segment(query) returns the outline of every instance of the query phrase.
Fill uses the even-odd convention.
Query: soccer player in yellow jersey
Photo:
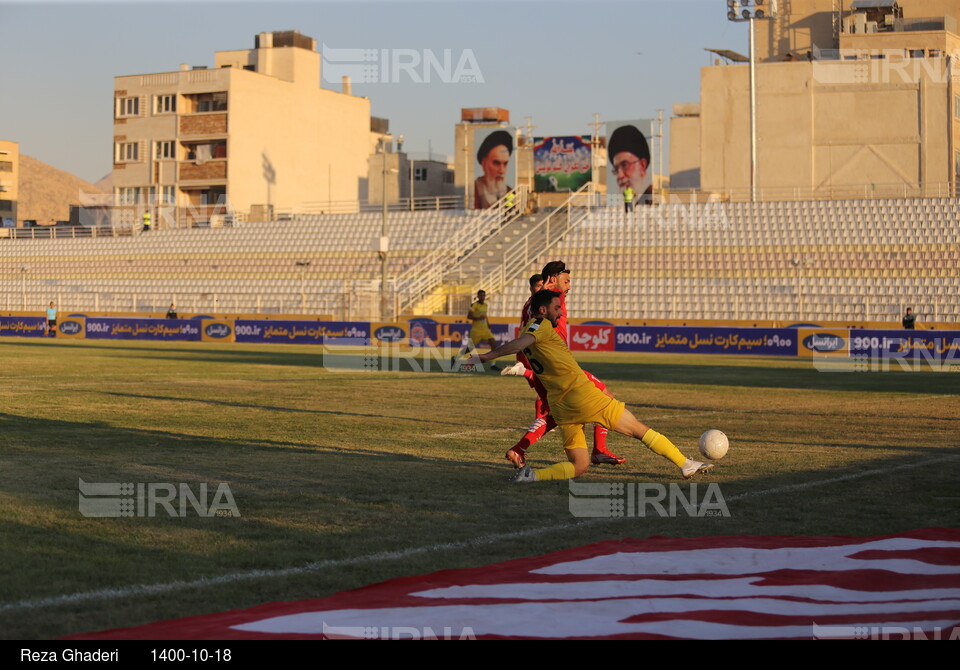
[[[451,359],[451,366],[455,365],[457,359],[474,349],[480,343],[486,343],[492,351],[496,346],[496,342],[489,325],[487,318],[488,306],[485,302],[485,291],[481,290],[477,294],[477,301],[472,304],[467,314],[467,319],[471,321],[471,330],[467,340],[463,344],[458,354]],[[495,363],[490,366],[490,370],[501,370]]]
[[[533,298],[530,311],[534,317],[525,327],[519,338],[478,357],[483,362],[523,351],[547,392],[551,411],[563,434],[564,448],[569,461],[534,471],[529,465],[520,470],[513,481],[520,483],[577,478],[589,468],[591,461],[583,431],[584,424],[594,423],[642,441],[649,449],[675,463],[685,479],[714,466],[686,458],[669,439],[640,422],[621,402],[597,389],[580,368],[562,339],[554,329],[563,313],[559,292],[541,289]]]

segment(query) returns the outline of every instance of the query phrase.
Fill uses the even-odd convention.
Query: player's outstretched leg
[[[505,458],[513,463],[516,468],[523,468],[525,465],[525,457],[528,448],[556,426],[556,422],[550,414],[542,414],[538,413],[537,417],[520,440],[506,452]],[[538,402],[538,410],[541,408]]]
[[[713,468],[712,464],[692,460],[684,456],[674,444],[665,436],[655,431],[639,421],[632,413],[625,409],[614,427],[617,432],[633,437],[644,443],[651,451],[668,459],[680,468],[682,475],[686,480],[696,474]]]
[[[591,457],[592,463],[597,464],[603,464],[618,465],[624,463],[626,459],[615,455],[609,451],[606,445],[606,438],[608,433],[608,429],[598,424],[594,425],[594,445]]]
[[[564,447],[568,460],[542,469],[532,469],[529,465],[520,470],[512,480],[516,483],[528,483],[540,481],[551,481],[572,479],[578,477],[588,470],[590,466],[590,459],[583,431],[583,424],[569,424],[560,426],[564,436]]]

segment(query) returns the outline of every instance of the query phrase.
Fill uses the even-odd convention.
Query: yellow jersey
[[[611,399],[600,391],[584,373],[548,319],[535,317],[526,325],[521,334],[531,334],[536,342],[524,350],[532,369],[547,391],[549,406],[558,424],[583,423],[593,423],[593,418]]]
[[[470,336],[473,341],[486,341],[494,338],[489,326],[487,319],[488,303],[475,302],[470,307],[469,314],[476,319],[472,321]]]
[[[488,304],[478,302],[474,302],[471,306],[469,311],[470,315],[476,319],[482,319],[482,321],[473,321],[472,323],[486,326],[486,317],[488,309]]]

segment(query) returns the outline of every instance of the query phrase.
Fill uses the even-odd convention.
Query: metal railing
[[[484,283],[488,294],[498,294],[528,266],[533,259],[542,255],[558,243],[571,230],[589,215],[591,208],[595,206],[595,195],[589,182],[568,197],[566,201],[539,222],[521,238],[505,251],[499,268],[485,276]]]
[[[490,208],[485,210],[468,224],[463,226],[440,247],[395,278],[394,285],[401,296],[399,303],[400,313],[410,309],[429,295],[435,288],[443,283],[445,277],[460,260],[487,239],[499,231],[503,225],[525,211],[527,200],[527,187],[521,185],[515,190],[512,205],[508,204],[508,193]]]
[[[643,292],[606,295],[577,291],[575,310],[592,318],[642,318],[643,306],[655,306],[655,319],[726,320],[733,318],[783,321],[788,324],[831,321],[869,322],[886,321],[899,322],[907,306],[911,306],[920,320],[917,325],[960,323],[960,305],[955,296],[936,293],[914,293],[907,303],[899,293],[889,292],[868,296],[846,290],[834,291],[805,291],[801,293],[777,293],[767,290],[756,290],[710,299],[695,292],[658,291],[655,295]],[[58,287],[54,290],[31,288],[21,291],[19,286],[0,282],[0,312],[35,312],[39,317],[52,299],[64,315],[76,313],[163,314],[172,302],[183,316],[241,314],[313,319],[322,314],[338,321],[379,321],[380,297],[378,291],[357,288],[338,291],[213,291],[206,293],[183,291],[79,292]],[[473,298],[471,294],[453,295],[454,314],[463,314]],[[387,299],[396,304],[399,296],[388,294]]]
[[[891,183],[805,187],[757,187],[757,201],[764,202],[786,201],[863,200],[890,199],[899,200],[915,198],[953,198],[958,196],[957,184],[950,182],[941,183],[909,184],[898,182]],[[749,187],[739,188],[666,189],[659,194],[655,202],[667,204],[671,202],[749,202],[751,198]],[[622,198],[618,195],[614,198],[608,196],[607,204],[611,206],[622,206]]]
[[[388,202],[387,211],[426,211],[457,210],[463,208],[463,197],[459,195],[449,195],[445,196],[428,196],[411,198],[401,198],[394,202]],[[355,200],[344,200],[340,201],[310,201],[305,203],[298,214],[344,214],[366,212],[382,212],[382,203],[367,202]]]

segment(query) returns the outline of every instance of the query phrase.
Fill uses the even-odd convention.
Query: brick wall
[[[196,135],[225,134],[227,131],[227,113],[210,113],[206,114],[183,116],[180,117],[180,134],[189,136]]]
[[[198,180],[225,179],[227,175],[227,165],[226,161],[207,161],[201,165],[197,165],[192,162],[182,162],[179,166],[179,178],[181,181],[186,180]]]

